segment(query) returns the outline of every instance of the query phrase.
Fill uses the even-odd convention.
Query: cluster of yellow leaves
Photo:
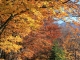
[[[64,51],[66,55],[66,59],[70,60],[73,59],[73,55],[72,57],[73,52],[69,52],[65,49]]]
[[[22,20],[24,20],[24,23],[27,23],[25,25],[28,25],[28,27],[29,27],[34,30],[40,27],[41,21],[40,20],[34,20],[33,18],[30,17],[31,17],[25,14],[20,15],[20,18],[22,18]],[[37,24],[35,25],[35,24]],[[25,19],[25,20],[24,19]]]
[[[0,41],[0,48],[6,52],[8,53],[8,52],[12,51],[16,52],[21,48],[23,47],[20,45],[16,45],[18,44],[23,41],[22,40],[20,37],[21,36],[12,37],[14,36],[9,36],[7,37],[6,35],[6,38],[2,38]]]
[[[39,29],[42,23],[40,22],[42,21],[32,19],[32,18],[25,14],[22,14],[18,16],[11,21],[9,23],[7,27],[6,28],[6,29],[1,36],[2,38],[0,39],[4,42],[1,42],[1,47],[0,48],[3,50],[5,50],[5,52],[10,52],[11,50],[15,51],[16,51],[20,48],[22,47],[17,44],[13,44],[15,41],[20,42],[18,41],[23,42],[19,40],[21,39],[21,37],[24,37],[30,33],[32,31],[30,30],[35,30]],[[20,37],[16,37],[19,36],[17,35],[22,36]],[[16,46],[15,48],[13,47]],[[36,24],[36,25],[35,26],[35,24]],[[8,47],[8,45],[9,45],[9,46]],[[7,49],[6,50],[6,48],[7,48]],[[13,50],[13,49],[14,49],[15,50]]]

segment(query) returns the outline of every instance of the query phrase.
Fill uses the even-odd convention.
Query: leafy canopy
[[[58,37],[58,35],[54,35],[58,32],[57,31],[59,32],[59,31],[58,27],[55,25],[50,25],[48,24],[53,22],[49,21],[52,19],[48,19],[49,17],[53,18],[54,17],[61,18],[65,16],[68,16],[70,12],[71,13],[75,15],[78,12],[75,10],[79,10],[78,5],[79,7],[79,5],[71,3],[70,2],[69,0],[0,0],[0,36],[1,34],[0,39],[1,37],[0,42],[0,48],[6,52],[10,52],[12,51],[17,52],[21,47],[22,49],[22,44],[24,39],[23,38],[27,36],[30,36],[28,35],[32,33],[30,32],[34,32],[38,33],[36,32],[40,33],[41,36],[40,37],[42,37],[38,40],[43,41],[47,39],[45,38],[46,39],[42,39],[43,35],[44,36],[46,37],[47,35],[50,39],[51,40]],[[46,20],[50,23],[44,23],[47,21],[44,20]],[[46,33],[45,34],[45,35],[41,33],[42,32]],[[38,39],[31,39],[36,41]],[[41,32],[41,30],[42,26],[43,28]],[[45,29],[46,27],[46,31]],[[56,32],[55,31],[56,28]],[[50,34],[51,32],[51,36]],[[59,34],[61,33],[57,33]],[[39,34],[37,35],[39,36]],[[47,41],[49,41],[48,39]],[[32,51],[31,49],[30,51]],[[49,25],[46,25],[47,24]],[[27,43],[26,44],[27,46]]]

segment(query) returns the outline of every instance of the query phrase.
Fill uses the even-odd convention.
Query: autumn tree
[[[57,41],[54,41],[54,46],[52,48],[51,52],[52,52],[50,56],[49,60],[66,60],[66,55],[63,48],[61,47]]]
[[[43,45],[42,43],[43,40],[46,43],[49,41],[51,42],[52,40],[53,39],[58,37],[58,35],[54,35],[58,32],[58,28],[55,24],[54,26],[51,21],[48,21],[55,17],[61,19],[61,18],[69,15],[69,13],[72,13],[73,15],[78,14],[79,16],[79,10],[78,6],[80,6],[74,2],[73,2],[69,0],[13,0],[15,1],[11,0],[0,0],[0,49],[6,52],[6,53],[15,52],[16,52],[16,53],[20,51],[21,47],[23,50],[24,43],[23,45],[24,41],[25,41],[27,46],[28,43],[30,42],[26,42],[29,41],[29,40],[33,39],[32,34],[34,34],[32,33],[39,34],[35,36],[39,37],[37,36],[41,37],[39,40],[40,42],[39,43]],[[36,44],[35,41],[38,42],[37,37],[36,39],[33,40],[34,42],[35,43],[34,46],[36,49],[36,47],[39,48],[41,48],[37,46],[41,46]],[[29,50],[29,52],[34,54],[34,51],[32,50],[36,50],[35,49],[31,50],[31,48]],[[27,39],[26,37],[28,37],[29,35],[29,39],[28,40]],[[28,45],[29,46],[27,47],[32,47],[31,43],[30,46]],[[45,37],[44,39],[41,38],[43,37]],[[68,11],[66,10],[69,9]],[[50,19],[48,18],[51,17]],[[46,33],[44,34],[41,33]],[[34,55],[29,55],[32,56]],[[40,34],[40,36],[38,35]],[[23,38],[26,38],[26,39],[25,39]],[[46,47],[45,45],[44,47]],[[46,25],[47,24],[49,25]]]
[[[61,44],[64,50],[66,55],[66,59],[70,60],[73,59],[71,60],[79,59],[80,54],[79,51],[80,47],[79,46],[79,41],[80,37],[79,33],[80,33],[79,29],[76,24],[76,29],[75,27],[70,25],[70,23],[67,23],[66,25],[66,29],[64,30],[62,30],[62,32],[66,30],[65,34],[63,36],[62,34],[61,41],[59,42],[63,42]],[[75,25],[75,24],[74,23],[74,25]],[[63,29],[63,28],[62,27],[62,29]]]
[[[52,23],[53,21],[50,17],[46,20],[44,20],[43,26],[39,29],[41,30],[36,31],[32,31],[29,35],[24,37],[23,42],[23,48],[24,46],[23,51],[21,54],[21,56],[25,57],[25,56],[30,59],[33,59],[34,57],[37,58],[37,57],[41,59],[40,56],[43,55],[47,57],[44,59],[48,59],[49,58],[49,54],[52,46],[53,46],[53,40],[57,38],[61,35],[60,30],[60,28],[56,25]],[[42,57],[42,59],[43,59],[43,58]]]

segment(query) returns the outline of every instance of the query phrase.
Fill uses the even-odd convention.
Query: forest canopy
[[[38,54],[39,57],[41,53],[42,54],[50,51],[53,45],[53,43],[54,39],[58,38],[62,35],[59,27],[58,26],[58,25],[52,23],[57,19],[57,20],[61,19],[66,22],[65,16],[66,17],[72,16],[75,17],[73,16],[79,17],[77,20],[80,21],[79,16],[80,16],[80,5],[77,3],[80,1],[76,0],[74,1],[72,0],[0,0],[0,49],[3,50],[6,54],[14,52],[15,53],[20,53],[16,55],[21,59],[25,59],[23,58],[26,57],[29,59],[36,58]],[[75,22],[73,23],[80,26],[79,22]],[[49,54],[44,54],[47,55]]]

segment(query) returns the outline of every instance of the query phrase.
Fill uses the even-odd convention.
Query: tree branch
[[[23,10],[25,11],[21,11],[21,12],[14,15],[12,13],[10,16],[2,26],[1,24],[0,31],[0,36],[4,30],[5,29],[7,25],[12,19],[13,18],[18,15],[27,11],[27,9]]]
[[[9,22],[13,17],[12,13],[11,15],[6,21],[2,26],[1,24],[0,31],[0,35],[1,35],[3,31]]]

